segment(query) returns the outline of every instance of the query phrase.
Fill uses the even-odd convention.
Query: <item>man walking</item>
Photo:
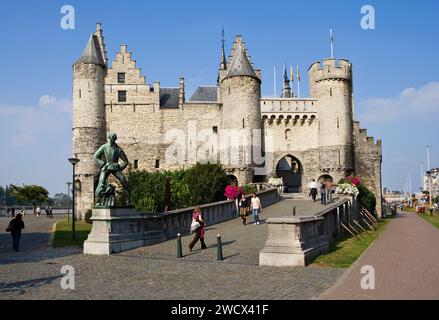
[[[262,212],[262,207],[261,202],[259,196],[258,198],[255,192],[251,200],[251,209],[253,214],[254,222],[255,225],[259,225],[260,223],[259,217],[259,213]]]
[[[327,197],[326,192],[326,186],[325,181],[322,181],[321,185],[320,186],[321,202],[322,205],[326,205],[326,201]]]
[[[22,219],[22,215],[19,213],[14,219],[10,221],[9,225],[6,230],[7,232],[11,232],[11,234],[13,241],[13,250],[16,252],[20,251],[19,250],[19,244],[20,242],[22,229],[24,229],[25,228],[24,223]]]
[[[310,194],[312,197],[314,203],[316,201],[316,197],[318,192],[317,191],[317,182],[316,184],[315,179],[313,179],[309,186],[310,188]]]

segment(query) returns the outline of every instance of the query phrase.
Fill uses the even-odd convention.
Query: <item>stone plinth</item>
[[[329,243],[323,231],[323,223],[325,219],[322,217],[287,217],[285,218],[272,218],[268,219],[268,238],[263,249],[260,253],[259,258],[259,265],[274,266],[305,266],[318,256],[329,251]]]
[[[84,243],[84,254],[90,254],[107,255],[124,251],[131,249],[166,240],[164,233],[156,230],[147,230],[147,224],[146,213],[139,212],[134,209],[120,208],[113,208],[109,209],[93,209],[92,214],[93,227],[87,239]]]

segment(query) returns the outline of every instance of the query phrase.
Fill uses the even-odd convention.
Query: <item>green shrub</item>
[[[90,209],[89,208],[86,212],[84,217],[84,221],[88,224],[92,224],[92,220],[90,219],[92,216],[92,210]]]
[[[363,205],[371,214],[375,214],[376,204],[376,198],[375,196],[364,184],[360,183],[357,187],[359,191],[358,199],[361,205]]]
[[[246,195],[256,193],[257,191],[257,189],[255,185],[244,185],[242,188],[242,189]]]
[[[165,180],[168,175],[170,177],[171,191],[171,203],[170,210],[224,200],[223,190],[227,184],[227,175],[221,165],[211,164],[198,164],[186,170],[182,170],[158,172],[137,171],[129,173],[128,178],[132,204],[139,210],[158,212],[164,211],[165,201]]]

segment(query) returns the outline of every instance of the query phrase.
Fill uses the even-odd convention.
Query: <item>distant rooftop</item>
[[[197,89],[194,93],[189,100],[189,101],[210,102],[216,102],[217,100],[218,87],[214,86],[201,86],[197,88]]]
[[[160,95],[160,108],[165,109],[178,109],[179,99],[179,88],[160,88],[159,97]]]

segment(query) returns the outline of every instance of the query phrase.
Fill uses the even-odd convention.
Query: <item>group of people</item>
[[[309,196],[311,196],[314,203],[315,202],[318,194],[319,192],[320,194],[321,204],[326,205],[328,201],[331,202],[333,201],[333,196],[335,192],[336,188],[332,181],[328,179],[322,181],[319,186],[315,180],[316,179],[313,179],[309,186],[310,190]]]
[[[246,225],[246,218],[252,213],[255,226],[260,224],[259,212],[262,212],[262,207],[260,198],[254,193],[250,200],[246,198],[246,197],[243,193],[239,202],[239,206],[240,216],[244,225]],[[197,242],[200,241],[202,250],[206,249],[207,247],[204,241],[205,233],[205,225],[206,221],[201,209],[198,205],[192,213],[192,223],[198,222],[199,226],[194,232],[194,238],[188,246],[190,251],[192,251]]]
[[[7,217],[11,217],[14,218],[15,216],[16,210],[13,206],[6,209],[6,213]],[[53,218],[53,211],[52,207],[46,207],[45,209],[46,217],[49,218]],[[39,207],[37,207],[34,214],[38,217],[42,216],[41,215],[41,208]],[[26,216],[26,209],[23,207],[20,212],[20,213],[22,216],[22,217]]]

